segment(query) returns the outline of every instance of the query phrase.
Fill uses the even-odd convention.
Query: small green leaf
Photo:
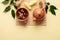
[[[50,3],[48,2],[45,4],[50,5]]]
[[[14,3],[14,0],[11,0],[10,5]]]
[[[45,10],[47,14],[48,9],[48,5],[46,5]]]
[[[9,0],[4,0],[2,3],[5,5],[9,3]]]
[[[16,3],[13,3],[15,9],[17,9]]]
[[[50,5],[51,10],[52,9],[57,10],[57,9],[54,5]]]
[[[11,0],[10,5],[13,4],[14,8],[17,9],[16,2],[13,1],[15,0]]]
[[[15,12],[12,8],[11,13],[13,18],[15,18]]]
[[[7,6],[4,11],[4,12],[8,12],[11,8],[10,6]]]
[[[54,15],[56,15],[56,14],[55,10],[50,8],[50,12]]]

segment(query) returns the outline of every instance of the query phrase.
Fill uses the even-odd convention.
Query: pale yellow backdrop
[[[45,0],[51,2],[51,4],[54,4],[58,9],[56,12],[56,14],[58,15],[54,16],[49,12],[48,11],[47,18],[47,25],[45,26],[38,26],[40,27],[36,26],[38,27],[34,26],[28,26],[26,27],[16,26],[16,22],[15,21],[12,17],[10,12],[6,13],[7,14],[3,13],[3,11],[6,6],[4,6],[1,2],[4,0],[0,0],[0,40],[60,40],[60,0]]]

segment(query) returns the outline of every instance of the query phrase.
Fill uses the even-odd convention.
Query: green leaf
[[[16,2],[13,1],[15,0],[11,0],[10,5],[13,4],[14,8],[17,9]]]
[[[50,3],[48,2],[45,4],[50,5]]]
[[[45,10],[47,14],[48,9],[48,5],[46,5]]]
[[[52,9],[57,10],[57,9],[54,5],[50,5],[51,10]]]
[[[54,15],[56,15],[56,14],[55,10],[50,8],[50,12]]]
[[[7,6],[4,11],[4,12],[8,12],[11,8],[10,6]]]
[[[2,3],[5,5],[9,3],[9,0],[4,0]]]
[[[12,8],[11,13],[13,18],[15,18],[15,12]]]
[[[50,5],[50,12],[54,15],[56,15],[55,9],[56,11],[57,9],[54,5]]]
[[[15,9],[17,9],[16,3],[13,3]]]
[[[11,0],[10,5],[14,3],[14,0]]]

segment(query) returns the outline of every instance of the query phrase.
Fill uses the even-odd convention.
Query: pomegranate
[[[40,9],[35,9],[33,12],[34,21],[35,20],[40,19],[44,17],[45,14],[44,9],[45,8],[38,8]]]
[[[18,18],[20,21],[24,21],[27,20],[29,14],[27,10],[28,9],[23,8],[19,8],[16,13],[17,20]]]

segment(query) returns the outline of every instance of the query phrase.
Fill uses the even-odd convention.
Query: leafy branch
[[[48,8],[49,10],[53,15],[56,15],[56,13],[55,10],[57,10],[57,8],[54,5],[50,5],[50,3],[48,2],[46,3],[46,7],[45,6],[46,14],[48,12]],[[50,8],[50,9],[49,8]]]
[[[17,9],[16,2],[17,0],[5,0],[2,2],[4,5],[10,4],[5,8],[4,12],[7,12],[11,10],[11,14],[13,18],[15,18],[15,10],[13,10],[11,7],[11,6],[14,6],[15,9]],[[50,3],[49,2],[46,2],[46,7],[45,6],[46,14],[48,12],[48,8],[50,12],[52,13],[53,15],[56,15],[56,13],[55,10],[57,10],[57,8],[54,5],[50,5]],[[49,8],[50,8],[50,9]],[[12,9],[12,10],[11,9]]]
[[[4,0],[2,3],[5,5],[10,4],[4,9],[4,12],[7,12],[11,10],[11,14],[13,18],[15,18],[15,10],[14,10],[11,8],[11,6],[14,6],[15,9],[17,9],[16,2],[17,0]],[[12,10],[11,9],[12,9]]]

